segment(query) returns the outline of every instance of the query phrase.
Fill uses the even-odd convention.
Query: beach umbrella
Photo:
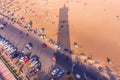
[[[28,30],[30,30],[32,27],[33,22],[31,21],[30,21],[27,26],[28,26]]]
[[[102,66],[99,62],[95,61],[93,65],[97,68],[100,68],[98,67]]]
[[[87,59],[87,57],[85,56],[80,56],[80,60],[83,61]]]
[[[83,53],[80,54],[80,59],[82,60],[86,60],[88,57]]]
[[[95,61],[92,59],[87,59],[87,61],[88,63],[93,64]]]
[[[116,16],[117,20],[119,20],[120,18],[119,16]]]
[[[43,28],[41,28],[39,32],[40,33],[44,33],[45,29]]]
[[[85,53],[80,53],[80,55],[86,56]]]
[[[77,48],[78,48],[78,44],[75,42],[74,43],[74,47]]]
[[[46,35],[45,34],[42,34],[41,33],[40,38],[45,39],[46,37]]]

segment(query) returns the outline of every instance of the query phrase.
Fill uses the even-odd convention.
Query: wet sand
[[[8,7],[7,10],[14,13],[14,17],[17,17],[19,20],[22,16],[26,18],[25,19],[24,24],[28,24],[31,19],[33,22],[33,27],[31,28],[39,30],[41,28],[45,28],[45,33],[48,37],[54,39],[56,42],[58,37],[58,32],[59,20],[61,16],[59,15],[59,11],[64,5],[65,2],[66,6],[67,8],[68,6],[68,19],[66,18],[68,22],[70,35],[70,46],[72,50],[75,50],[80,53],[83,52],[88,55],[93,57],[95,60],[99,61],[102,65],[106,65],[106,58],[109,57],[112,61],[111,67],[118,73],[120,74],[120,63],[119,65],[120,57],[120,48],[119,50],[120,44],[120,40],[119,42],[120,36],[119,38],[120,33],[119,28],[120,30],[120,20],[119,18],[120,14],[120,10],[119,5],[120,1],[118,0],[112,1],[114,0],[98,0],[100,1],[92,0],[93,1],[87,0],[41,0],[37,1],[33,0],[14,0],[12,6]],[[73,45],[75,41],[76,42],[77,42],[79,46],[76,50]],[[17,10],[14,12],[16,6],[17,9],[18,7],[18,12]],[[3,0],[4,3],[4,1],[8,2],[10,0]]]

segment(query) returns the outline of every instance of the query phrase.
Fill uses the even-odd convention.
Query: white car
[[[80,79],[82,77],[78,74],[75,75],[76,79]]]
[[[56,44],[55,47],[55,48],[60,50],[61,49],[61,45],[60,44]]]
[[[4,47],[2,48],[6,49],[12,44],[7,43],[9,44],[4,45]]]
[[[65,70],[63,69],[59,71],[57,75],[57,77],[61,77],[65,72]]]
[[[49,79],[52,80],[56,80],[53,78]]]
[[[0,24],[0,29],[3,29],[5,26],[2,24]]]
[[[8,40],[7,42],[5,42],[3,46],[5,46],[9,44]]]
[[[1,45],[5,39],[1,39],[0,42]]]
[[[4,44],[5,42],[6,44],[6,40],[3,40],[1,43],[2,47]]]
[[[57,74],[59,71],[59,70],[60,69],[56,68],[51,72],[51,76],[52,74],[53,76]]]
[[[18,48],[14,48],[12,49],[8,52],[12,53],[18,50],[16,49]]]
[[[13,46],[9,46],[9,48],[8,46],[6,50],[9,51],[14,48]]]
[[[27,49],[32,49],[33,48],[32,43],[28,43],[26,46]]]
[[[2,45],[4,46],[10,43],[7,41]]]
[[[29,50],[33,48],[33,47],[32,43],[29,43],[23,48],[22,53],[26,52],[27,48]]]
[[[28,66],[31,67],[35,66],[38,62],[39,61],[34,61]]]
[[[7,51],[10,51],[6,49],[8,49],[12,47],[12,45],[10,44],[8,45],[7,45],[4,47]]]

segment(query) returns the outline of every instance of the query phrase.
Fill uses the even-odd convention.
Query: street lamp
[[[85,79],[88,80],[86,73],[84,72],[83,74]]]
[[[73,73],[73,69],[75,65],[75,63],[72,63],[71,73]]]

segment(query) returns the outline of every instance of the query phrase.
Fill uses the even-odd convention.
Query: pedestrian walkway
[[[16,79],[6,66],[2,61],[0,58],[0,80],[16,80]]]

